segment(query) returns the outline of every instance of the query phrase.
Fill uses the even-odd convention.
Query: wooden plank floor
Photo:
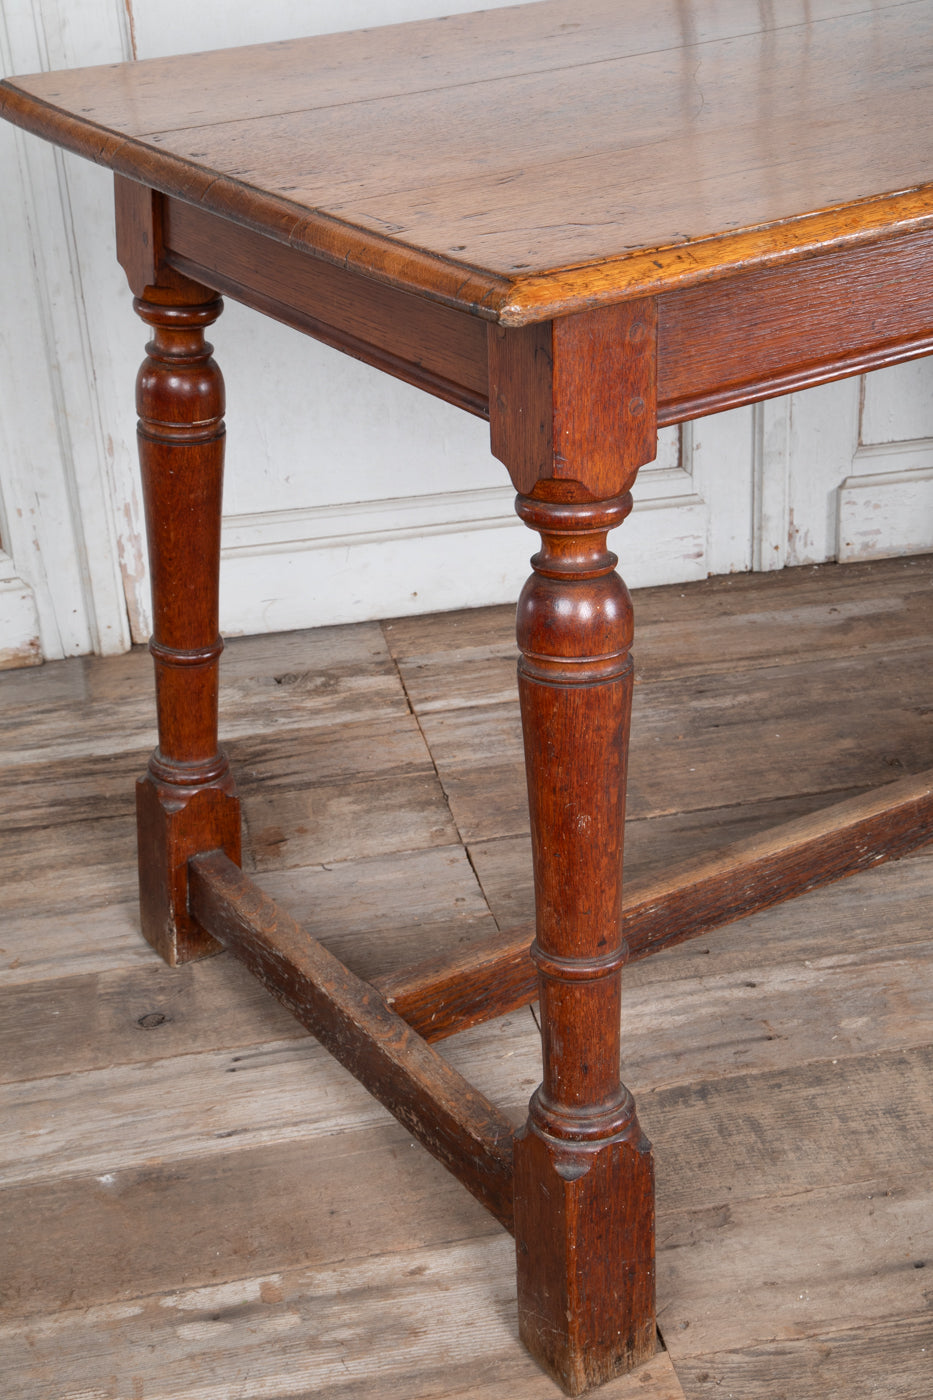
[[[153,741],[149,659],[142,650],[124,658],[73,660],[0,677],[3,807],[0,901],[0,1391],[6,1400],[502,1400],[552,1400],[558,1393],[517,1343],[511,1242],[481,1208],[225,955],[172,972],[140,940],[135,919],[132,781]],[[928,1400],[933,1393],[933,848],[640,963],[626,975],[623,1068],[657,1153],[661,1351],[652,1365],[604,1389],[605,1400]],[[369,976],[530,916],[531,890],[510,609],[489,610],[231,641],[224,659],[223,725],[244,797],[247,863],[277,898],[357,971]],[[637,675],[627,872],[633,882],[682,857],[933,764],[933,556],[724,579],[637,594]],[[538,1075],[536,1026],[530,1009],[447,1041],[442,1051],[518,1121]]]

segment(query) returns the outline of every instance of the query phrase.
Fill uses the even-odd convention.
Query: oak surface
[[[518,324],[620,297],[663,291],[723,274],[927,227],[933,219],[933,139],[927,119],[933,15],[931,0],[824,0],[818,5],[666,0],[547,0],[513,9],[242,49],[9,80],[0,87],[0,111],[12,120],[138,180],[337,263],[494,319]]]

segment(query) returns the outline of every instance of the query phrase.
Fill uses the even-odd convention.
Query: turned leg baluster
[[[152,583],[154,627],[150,648],[155,666],[159,743],[137,788],[141,910],[144,935],[171,965],[213,952],[219,947],[188,913],[188,857],[219,848],[240,863],[240,815],[227,760],[217,743],[218,663],[223,644],[217,631],[224,429],[223,380],[203,333],[222,311],[222,301],[204,288],[199,303],[182,293],[151,288],[133,306],[154,333],[137,380],[138,436]]]
[[[544,1079],[531,1101],[528,1123],[515,1146],[515,1205],[520,1331],[531,1352],[573,1396],[651,1356],[655,1350],[653,1173],[651,1152],[619,1073],[621,970],[625,957],[620,918],[626,754],[631,701],[632,607],[605,536],[631,509],[631,496],[595,503],[576,499],[573,483],[541,483],[536,499],[519,495],[517,512],[544,539],[518,610],[519,679],[530,802],[538,927],[532,953],[539,972]]]

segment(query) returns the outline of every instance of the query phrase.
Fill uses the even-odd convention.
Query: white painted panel
[[[225,544],[222,561],[222,631],[229,635],[237,631],[261,632],[422,612],[427,608],[442,610],[462,606],[464,577],[470,579],[470,596],[477,606],[514,599],[528,574],[532,538],[511,511],[512,492],[504,502],[499,490],[467,500],[423,497],[417,507],[407,502],[371,502],[339,509],[339,519],[332,523],[323,512],[314,523],[303,511],[295,522],[298,536],[279,549],[267,546],[271,535],[290,533],[281,517],[261,516],[252,532],[242,516],[227,539],[252,535],[263,544]],[[461,513],[456,526],[449,523],[453,509]],[[394,517],[396,528],[386,527]],[[315,522],[322,532],[314,536]]]
[[[38,616],[33,589],[18,576],[11,557],[0,550],[0,670],[38,664],[43,660],[40,642]]]
[[[227,467],[225,485],[225,512],[232,516],[271,509],[310,508],[334,504],[507,485],[506,468],[490,456],[488,423],[228,300],[225,312],[210,333],[227,385]]]
[[[753,409],[752,475],[753,509],[752,567],[756,570],[769,571],[783,568],[786,562],[790,443],[790,404],[785,398],[755,405]]]
[[[135,432],[135,380],[147,337],[143,326],[134,313],[125,277],[116,260],[113,208],[113,185],[111,173],[74,156],[65,156],[70,204],[76,235],[76,260],[86,318],[87,355],[91,366],[95,421],[86,441],[93,437],[97,447],[97,479],[105,485],[109,500],[108,537],[104,542],[102,528],[98,528],[92,552],[109,569],[134,641],[148,638],[148,624],[141,626],[140,607],[148,614],[148,577]]]
[[[752,566],[752,524],[755,499],[753,466],[756,420],[752,407],[745,407],[714,415],[684,425],[684,460],[689,462],[697,493],[706,504],[706,573],[719,574],[749,570]]]
[[[788,476],[785,563],[790,566],[818,563],[835,558],[837,551],[836,495],[838,484],[850,474],[858,440],[859,379],[851,378],[827,384],[774,403],[787,403],[789,428],[787,472]]]
[[[127,648],[129,633],[116,549],[117,538],[73,212],[68,157],[4,124],[0,137],[0,174],[4,191],[0,220],[6,256],[0,290],[3,450],[0,460],[0,496],[4,502],[5,540],[19,572],[33,589],[44,655],[52,657],[94,650],[113,652]],[[116,3],[102,5],[91,0],[46,0],[41,4],[6,6],[0,26],[0,63],[5,71],[21,71],[122,57],[125,17]],[[102,208],[99,196],[90,203],[98,231],[110,196]],[[96,228],[81,225],[80,240],[90,247]]]
[[[863,444],[874,444],[933,437],[933,357],[918,360],[875,372],[864,379],[864,394],[860,437]]]
[[[271,42],[276,40],[433,18],[450,14],[502,8],[516,0],[461,0],[459,4],[444,0],[263,0],[262,4],[233,3],[229,0],[161,0],[126,0],[132,16],[135,45],[138,57],[151,57],[242,44]]]
[[[895,443],[859,449],[853,464],[859,470],[841,484],[838,494],[839,561],[860,560],[933,550],[933,438],[909,443]]]
[[[658,453],[654,462],[641,468],[633,491],[635,510],[612,539],[612,545],[620,557],[620,568],[628,584],[633,587],[647,586],[662,582],[683,581],[706,576],[707,514],[706,504],[697,492],[689,440],[679,427],[663,429],[658,436]]]
[[[926,358],[880,371],[864,378],[860,422],[860,445],[853,454],[849,472],[838,491],[839,560],[864,559],[933,550],[933,359]]]
[[[32,251],[35,211],[31,201],[23,138],[5,123],[0,131],[0,165],[8,198],[0,199],[0,244],[4,249],[0,311],[0,383],[3,387],[0,414],[0,507],[3,517],[3,540],[19,574],[32,588],[38,613],[43,653],[50,658],[91,650],[94,640],[88,611],[82,563],[83,542],[78,534],[61,438],[62,412],[47,337],[49,307],[39,283]],[[55,180],[51,151],[42,153],[48,173]]]
[[[442,482],[443,491],[225,515],[222,560],[222,631],[269,631],[460,607],[468,585],[470,605],[514,601],[528,575],[530,554],[537,549],[537,539],[514,515],[514,488],[501,484],[506,470],[488,454],[486,425],[480,423],[476,465],[485,469],[458,479],[497,478],[496,484],[457,489],[458,476]],[[676,428],[661,433],[658,458],[639,475],[634,513],[611,540],[622,557],[625,576],[631,586],[705,576],[707,508],[693,490],[690,475],[680,465],[680,434]],[[464,415],[444,404],[431,405],[460,422]],[[426,403],[423,395],[412,389],[416,409]],[[402,447],[412,445],[406,432]]]

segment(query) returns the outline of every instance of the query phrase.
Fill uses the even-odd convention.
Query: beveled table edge
[[[144,185],[203,208],[305,253],[403,290],[500,324],[519,327],[638,297],[653,296],[755,270],[790,263],[833,250],[842,251],[933,227],[933,181],[796,215],[780,221],[683,240],[664,246],[634,249],[620,256],[563,266],[512,278],[380,235],[320,210],[312,210],[56,107],[9,78],[0,81],[0,116],[20,127]]]

